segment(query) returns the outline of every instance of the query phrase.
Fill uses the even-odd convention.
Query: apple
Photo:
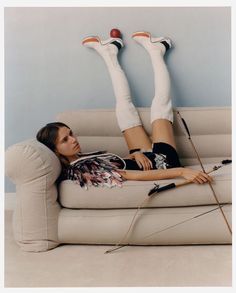
[[[115,28],[113,28],[110,32],[110,37],[115,38],[121,38],[121,34],[120,30],[119,30]]]

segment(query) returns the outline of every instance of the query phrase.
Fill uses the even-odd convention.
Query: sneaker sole
[[[137,37],[145,37],[149,38],[152,43],[164,41],[167,41],[167,43],[171,43],[170,39],[168,38],[162,37],[158,38],[154,38],[154,40],[152,40],[151,34],[148,32],[135,32],[132,36],[132,38]]]
[[[82,43],[83,45],[87,43],[94,42],[98,42],[99,44],[100,40],[98,37],[86,37],[88,38],[84,38],[82,41]]]

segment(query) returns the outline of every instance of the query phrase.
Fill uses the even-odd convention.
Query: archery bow
[[[127,236],[133,225],[135,219],[140,209],[145,206],[146,201],[147,201],[152,197],[153,197],[155,193],[159,193],[162,191],[167,190],[173,188],[168,186],[172,186],[177,187],[182,186],[187,184],[194,183],[188,180],[178,184],[172,183],[166,186],[160,187],[159,189],[159,185],[155,184],[154,183],[155,187],[152,189],[150,191],[147,198],[146,197],[138,207],[131,221],[131,223],[127,231],[120,241],[116,244],[115,243],[115,248],[110,249],[106,251],[105,250],[105,254],[110,253],[117,250],[127,246],[131,245],[131,243],[124,244],[120,244],[122,243],[126,240]],[[165,231],[192,220],[209,213],[222,208],[224,206],[229,204],[227,203],[225,204],[221,204],[219,205],[215,208],[192,217],[172,225],[142,237],[142,239],[145,239],[154,235],[154,234],[158,234]],[[231,160],[222,160],[222,165],[214,166],[212,170],[208,171],[207,174],[209,174],[223,167],[223,166],[232,162]]]
[[[105,253],[109,253],[129,245],[129,244],[130,243],[121,245],[121,243],[125,241],[128,235],[128,234],[132,227],[135,219],[140,209],[145,206],[145,203],[154,195],[152,194],[158,193],[162,191],[174,188],[188,184],[193,182],[187,180],[183,182],[178,184],[172,183],[168,185],[161,187],[158,186],[160,185],[154,184],[156,186],[151,190],[149,192],[149,197],[144,199],[140,205],[138,205],[138,207],[132,219],[128,229],[127,231],[120,241],[116,244],[115,243],[115,248],[105,251]],[[160,233],[169,229],[185,223],[186,222],[211,212],[215,210],[220,209],[221,212],[225,222],[226,223],[230,233],[232,236],[232,231],[230,226],[224,213],[222,207],[226,204],[220,204],[220,203],[213,188],[211,183],[208,180],[208,183],[212,191],[214,197],[217,203],[218,207],[206,212],[202,213],[191,218],[165,228],[165,229],[160,230],[142,238],[143,239],[144,239],[158,233]],[[206,173],[198,153],[192,141],[191,136],[189,130],[185,121],[182,117],[178,111],[177,113],[181,119],[181,121],[187,134],[189,141],[190,141],[199,162],[204,173]],[[207,173],[208,174],[219,169],[220,168],[224,165],[232,162],[231,160],[223,160],[222,163],[223,165],[219,166],[214,166],[212,170]]]
[[[199,155],[193,142],[191,138],[191,135],[186,122],[182,117],[179,111],[177,111],[177,113],[179,117],[185,131],[185,133],[188,138],[195,153],[197,157],[199,163],[201,167],[203,172],[206,173],[206,172],[203,165]],[[208,183],[209,185],[216,202],[220,210],[224,220],[226,224],[231,235],[232,235],[232,231],[227,219],[222,208],[221,209],[220,203],[212,185],[211,182],[208,181]]]
[[[150,191],[148,195],[148,197],[143,200],[141,204],[139,204],[137,209],[132,219],[128,229],[127,231],[120,241],[116,244],[115,243],[115,248],[110,249],[106,251],[105,250],[105,254],[110,253],[117,250],[127,246],[131,244],[130,243],[124,244],[122,244],[126,239],[132,227],[136,217],[138,213],[141,208],[145,207],[146,202],[150,200],[155,194],[155,193],[166,190],[171,188],[165,188],[166,186],[159,188],[159,185],[155,184],[154,183],[155,187],[151,190],[154,190],[154,188],[160,190],[158,191],[156,190],[150,194]],[[177,226],[201,216],[220,208],[219,205],[218,207],[206,212],[202,213],[191,218],[178,223],[167,227],[161,230],[148,235],[141,238],[144,239],[150,237],[155,234],[157,234]],[[220,166],[214,166],[213,169],[208,172],[208,174],[209,174],[217,170],[222,167],[224,166],[222,165],[218,165]],[[182,183],[178,185],[181,186],[188,184],[193,183],[193,182],[187,180]],[[226,204],[221,204],[221,206],[228,205]],[[172,184],[176,185],[173,183],[168,185],[167,186],[173,185]]]

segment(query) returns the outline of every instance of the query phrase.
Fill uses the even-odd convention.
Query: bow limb
[[[228,205],[228,203],[224,204],[221,204],[220,207],[218,206],[212,209],[202,213],[196,215],[190,218],[188,218],[184,220],[174,224],[166,227],[164,228],[151,233],[141,238],[142,239],[140,240],[145,239],[152,237],[154,235],[159,234],[163,232],[178,226],[195,219],[210,213],[223,207],[224,206]],[[116,247],[106,251],[105,253],[110,253],[120,249],[127,246],[132,245],[132,243],[128,243],[126,244],[120,244],[116,246]]]
[[[124,235],[119,241],[117,244],[114,245],[117,247],[110,250],[105,251],[105,255],[107,253],[109,253],[120,248],[121,248],[121,243],[125,241],[134,223],[136,217],[139,211],[142,207],[145,207],[147,200],[148,202],[150,198],[148,197],[144,199],[138,206],[138,207],[135,212],[134,216],[133,216],[127,231],[126,231]]]
[[[206,173],[200,157],[191,138],[191,135],[186,122],[182,117],[179,111],[177,111],[178,117],[179,115],[180,120],[182,123],[185,130],[185,133],[188,138],[195,153],[199,163],[201,167],[203,172]],[[220,210],[224,220],[226,224],[231,235],[232,235],[232,231],[227,219],[222,208],[221,207],[220,203],[212,185],[211,182],[208,182],[208,186],[209,185],[212,192],[212,194]]]

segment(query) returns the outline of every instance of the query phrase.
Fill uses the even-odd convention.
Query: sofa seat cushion
[[[231,244],[231,236],[219,209],[217,205],[210,205],[208,206],[182,207],[160,208],[151,208],[139,210],[138,214],[129,234],[128,238],[123,242],[136,245],[162,245],[195,244]],[[117,244],[124,236],[128,229],[137,209],[97,209],[92,210],[86,209],[62,209],[59,214],[58,231],[58,235],[60,243],[83,244]],[[222,208],[230,224],[231,222],[231,204],[226,204]],[[176,226],[175,225],[181,222],[185,222]],[[203,213],[205,213],[201,216],[197,216]],[[160,232],[162,230],[166,231]]]
[[[170,180],[148,181],[125,181],[122,188],[116,187],[110,189],[106,187],[89,187],[87,191],[73,181],[69,180],[62,181],[59,187],[59,196],[60,202],[63,207],[75,209],[97,209],[120,208],[137,208],[147,195],[150,189],[154,187],[154,183],[158,183],[161,187],[173,182],[177,183],[185,180],[181,178],[180,179]],[[148,207],[158,207],[191,206],[215,204],[215,200],[208,184],[188,184],[188,185],[162,192],[154,196],[150,197],[150,201],[145,205]],[[231,182],[232,184],[231,174],[232,170],[231,165],[226,165],[211,174],[214,180],[213,185],[219,200],[222,203],[231,203]],[[206,171],[213,169],[214,164],[204,164]],[[192,166],[190,167],[196,169],[200,169],[199,165]]]

